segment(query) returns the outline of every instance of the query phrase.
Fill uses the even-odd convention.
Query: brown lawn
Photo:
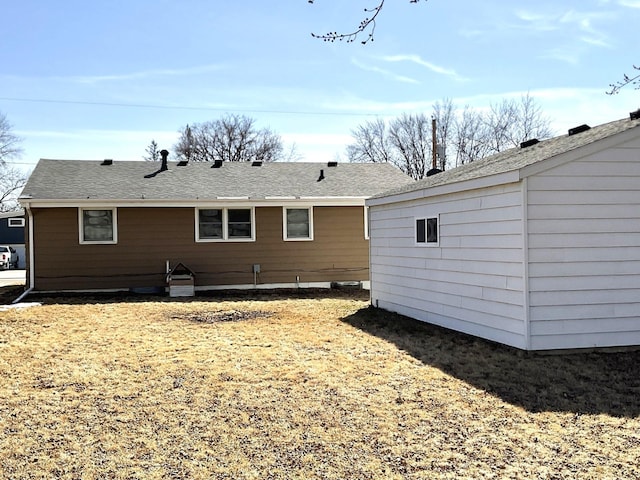
[[[317,293],[295,297],[261,294],[255,298],[224,296],[172,301],[166,298],[49,298],[39,307],[0,313],[0,478],[129,479],[437,479],[441,478],[622,479],[640,478],[640,352],[578,354],[558,356],[527,355],[514,350],[370,309],[364,295],[335,292]]]

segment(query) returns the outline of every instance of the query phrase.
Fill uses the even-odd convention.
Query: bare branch
[[[323,35],[320,35],[312,33],[312,37],[322,40],[326,42],[345,41],[348,43],[354,42],[359,35],[364,33],[368,28],[370,30],[365,40],[361,41],[362,45],[374,40],[374,36],[376,25],[376,19],[383,8],[385,0],[379,0],[378,5],[372,8],[365,8],[364,11],[368,16],[362,20],[357,28],[353,32],[347,33],[329,32]],[[416,3],[420,0],[409,0],[410,3]],[[308,3],[314,4],[314,0],[308,0]]]
[[[621,89],[628,85],[636,85],[635,89],[640,89],[640,74],[634,76],[630,76],[626,74],[623,75],[623,80],[619,81],[614,84],[610,84],[611,90],[605,92],[609,95],[614,95],[619,93]],[[633,65],[634,70],[640,70],[640,66]]]
[[[0,113],[0,165],[3,165],[7,159],[18,157],[22,152],[22,150],[19,146],[21,138],[12,133],[12,125],[11,125],[4,114]]]
[[[16,200],[17,195],[25,185],[29,175],[16,168],[10,167],[6,164],[0,165],[0,212],[12,211],[17,209],[19,206]]]

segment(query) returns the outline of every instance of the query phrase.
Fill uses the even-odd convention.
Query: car
[[[14,248],[10,246],[0,245],[0,269],[3,270],[12,268],[18,268],[19,256]]]

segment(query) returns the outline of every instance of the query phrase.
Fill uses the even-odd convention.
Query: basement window
[[[438,230],[438,217],[432,217],[428,218],[416,218],[415,236],[417,244],[429,244],[436,245],[439,243]]]
[[[24,227],[25,225],[25,219],[23,218],[9,218],[8,221],[8,227]]]
[[[236,241],[255,241],[254,218],[254,208],[201,208],[196,210],[196,242]]]
[[[79,209],[79,240],[81,244],[113,244],[117,243],[117,211],[114,207],[113,209]]]
[[[289,241],[298,241],[313,240],[313,211],[311,207],[299,208],[285,208],[283,210],[283,232],[284,240]]]

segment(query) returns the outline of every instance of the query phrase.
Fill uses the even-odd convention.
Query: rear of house
[[[245,163],[166,165],[166,169],[149,162],[106,162],[41,160],[23,191],[21,200],[28,213],[29,286],[40,291],[133,289],[165,286],[167,269],[180,262],[194,271],[196,289],[306,287],[327,287],[333,282],[368,282],[368,236],[364,199],[389,187],[408,183],[410,179],[390,165],[375,164]]]
[[[545,350],[640,345],[640,121],[633,117],[541,142],[530,142],[518,148],[377,196],[366,202],[370,207],[371,256],[371,298],[374,305],[418,319],[527,350]]]

